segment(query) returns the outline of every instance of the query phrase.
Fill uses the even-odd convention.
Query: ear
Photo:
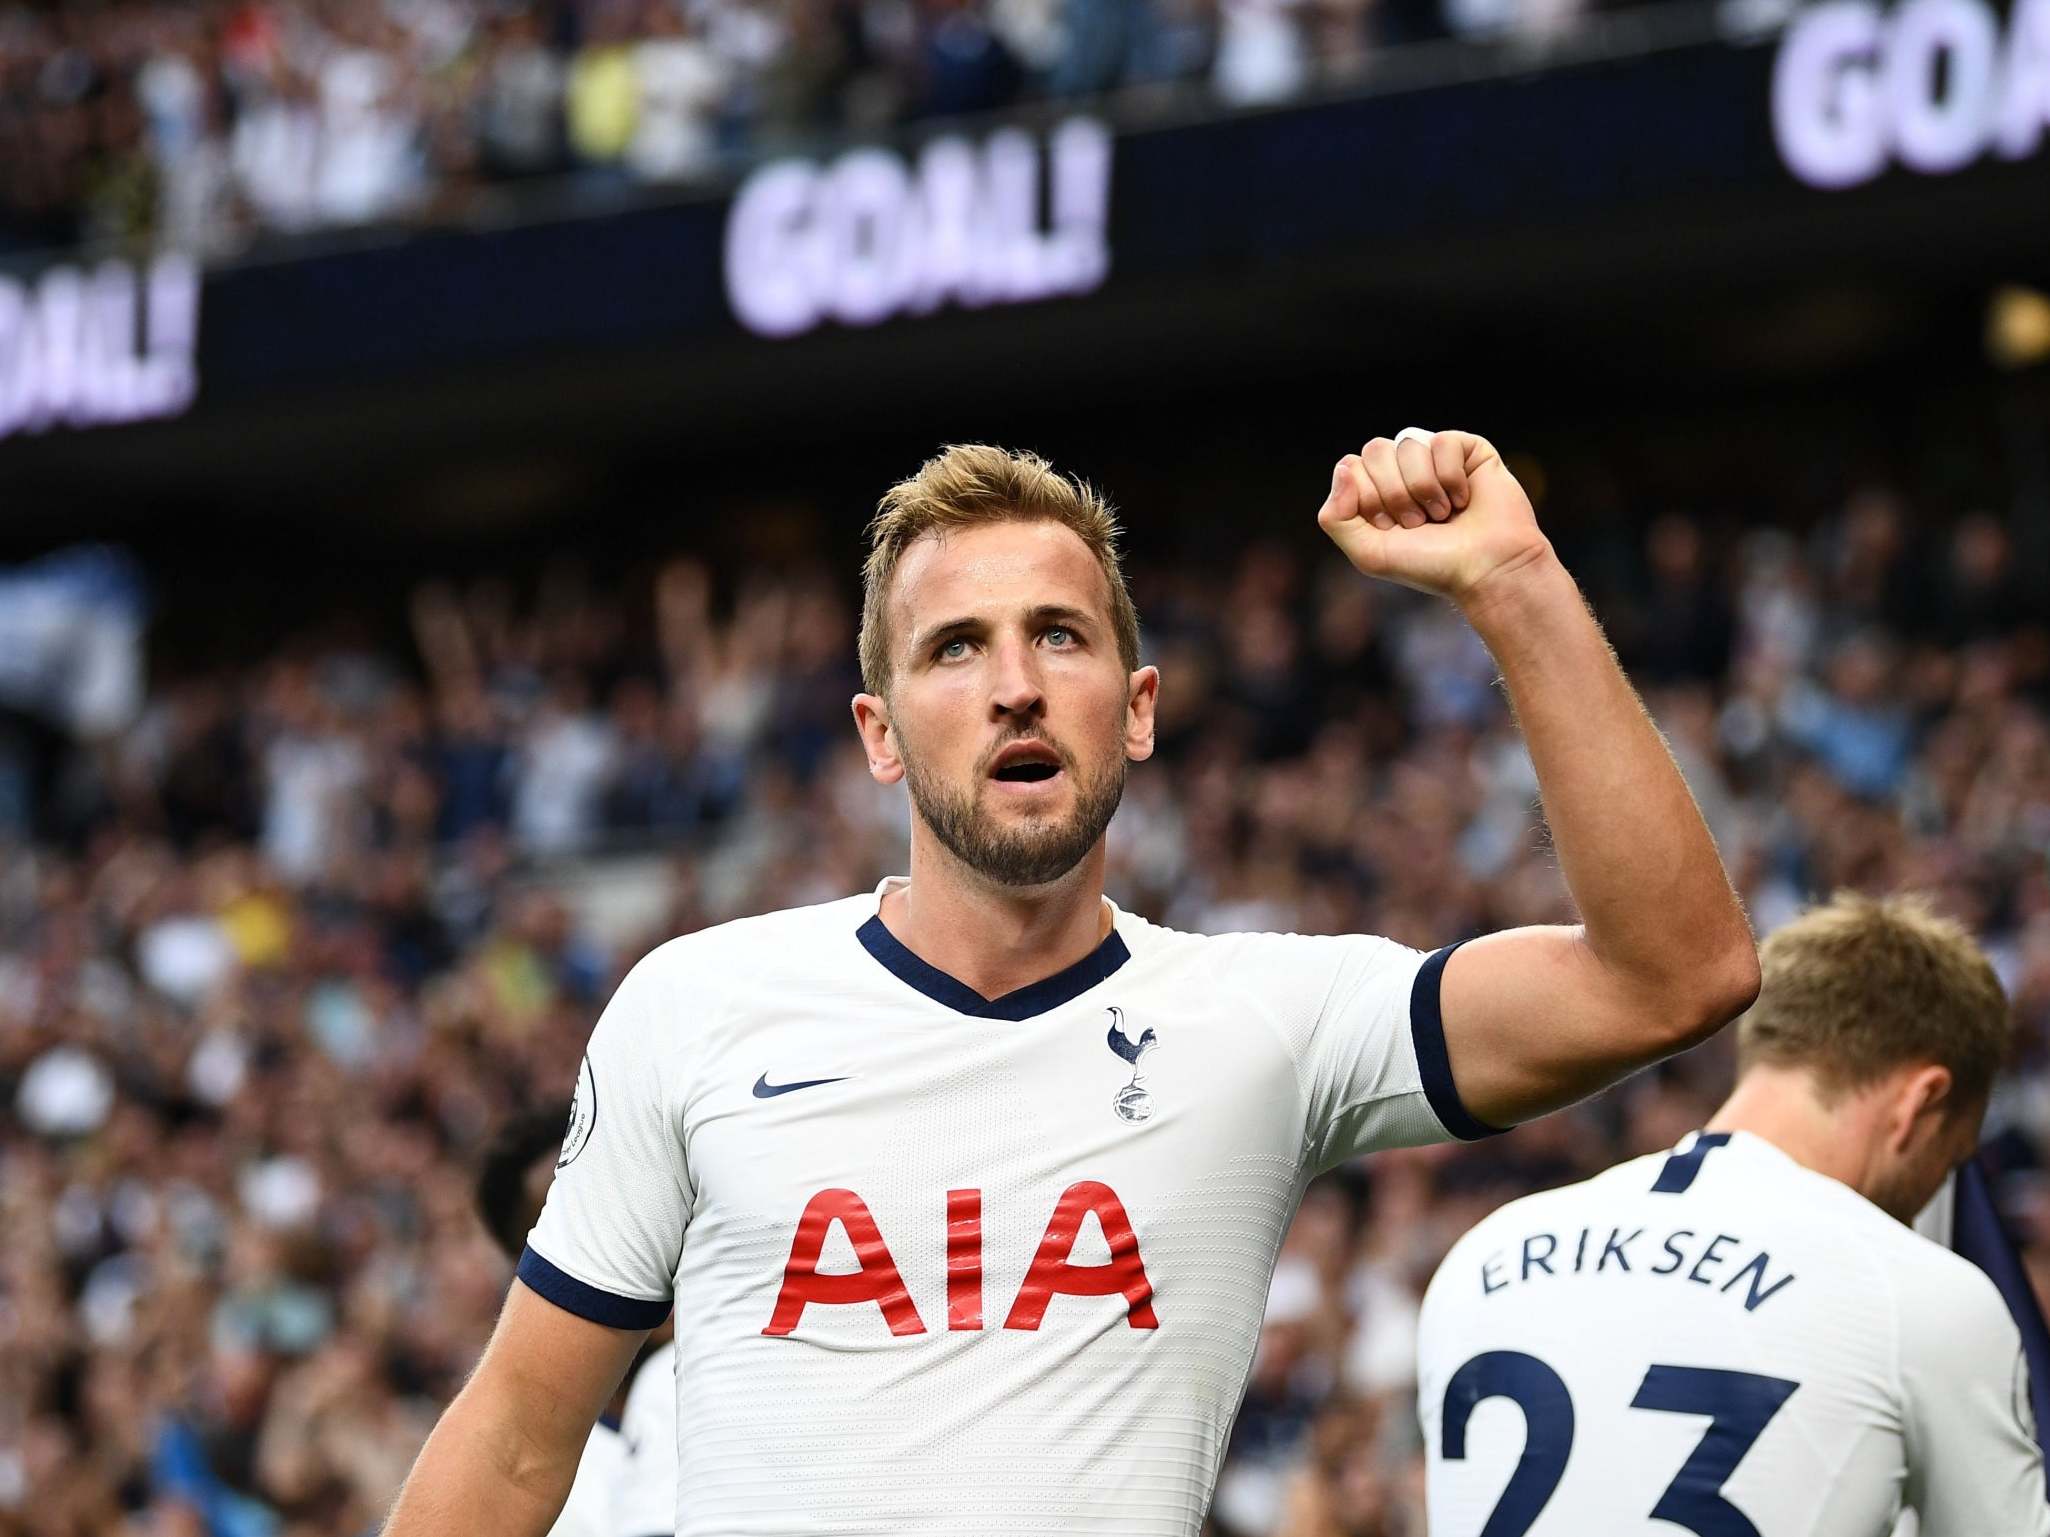
[[[870,774],[880,784],[894,784],[904,777],[904,767],[896,746],[895,734],[889,723],[886,702],[881,696],[861,692],[852,699],[852,713],[868,759]]]
[[[1952,1104],[1954,1083],[1949,1068],[1936,1064],[1924,1064],[1905,1070],[1896,1083],[1888,1130],[1888,1144],[1891,1151],[1900,1154],[1919,1148],[1943,1132],[1945,1118]]]
[[[1146,665],[1130,674],[1127,711],[1125,746],[1127,758],[1132,761],[1144,761],[1152,756],[1155,744],[1155,722],[1159,680],[1158,668]]]

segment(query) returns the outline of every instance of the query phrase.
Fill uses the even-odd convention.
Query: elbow
[[[1709,1040],[1750,1007],[1758,995],[1762,977],[1755,945],[1747,930],[1726,944],[1717,953],[1694,970],[1675,991],[1676,1006],[1670,1012],[1675,1035],[1671,1050],[1683,1051]]]

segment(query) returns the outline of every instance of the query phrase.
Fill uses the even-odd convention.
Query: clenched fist
[[[1488,441],[1461,431],[1428,432],[1410,427],[1392,440],[1378,437],[1337,463],[1329,494],[1318,514],[1318,523],[1361,572],[1466,604],[1481,596],[1487,585],[1550,555],[1550,544],[1538,527],[1529,498]]]

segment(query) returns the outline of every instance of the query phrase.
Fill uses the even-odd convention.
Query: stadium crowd
[[[497,579],[414,594],[411,649],[313,636],[241,667],[164,680],[129,726],[68,751],[0,866],[0,1525],[6,1537],[352,1537],[373,1530],[428,1429],[479,1353],[509,1275],[471,1210],[478,1152],[511,1116],[568,1091],[590,1023],[626,966],[661,939],[735,914],[847,895],[902,867],[905,804],[871,783],[847,716],[854,678],[850,593],[826,571],[727,578],[683,557],[623,594],[554,570],[527,590]],[[1802,536],[1661,516],[1626,569],[1581,572],[1694,787],[1761,932],[1832,887],[1924,888],[1983,937],[2016,1004],[2023,1044],[1988,1124],[2010,1149],[2007,1188],[2039,1286],[2050,1282],[2050,1209],[2032,1172],[2050,1124],[2050,640],[2001,522],[1976,514],[1909,542],[1907,504],[1872,490]],[[1255,547],[1228,570],[1139,564],[1134,574],[1150,658],[1163,667],[1159,758],[1134,770],[1111,840],[1110,891],[1123,905],[1179,927],[1381,932],[1419,946],[1569,914],[1533,808],[1534,782],[1483,650],[1449,608],[1362,581],[1332,555]],[[1723,1041],[1493,1142],[1381,1154],[1313,1186],[1282,1254],[1258,1357],[1212,1517],[1220,1537],[1417,1537],[1423,1518],[1411,1380],[1419,1292],[1451,1239],[1497,1202],[1668,1144],[1705,1117],[1728,1078]],[[653,899],[636,908],[588,900],[627,873]]]
[[[574,196],[606,198],[638,184],[683,184],[730,172],[760,153],[810,148],[899,123],[1134,87],[1198,93],[1230,105],[1283,101],[1315,86],[1356,79],[1375,49],[1448,33],[1543,40],[1579,15],[1585,0],[1227,0],[386,0],[120,0],[91,7],[11,0],[0,3],[0,253],[158,239],[202,255],[238,250],[260,233],[491,214],[494,188],[558,177]]]

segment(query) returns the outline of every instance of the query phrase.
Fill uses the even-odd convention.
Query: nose
[[[1044,711],[1044,697],[1032,646],[1017,640],[1011,640],[999,645],[995,658],[996,664],[992,678],[991,702],[994,719],[1036,719]]]

